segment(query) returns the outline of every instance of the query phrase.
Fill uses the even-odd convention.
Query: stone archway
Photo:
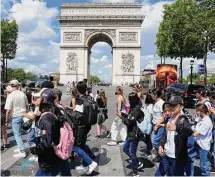
[[[65,83],[69,81],[79,81],[89,77],[89,59],[91,47],[97,42],[101,41],[106,42],[112,47],[113,63],[112,80],[112,84],[116,85],[123,84],[127,84],[139,82],[140,76],[140,52],[141,48],[140,41],[140,30],[144,17],[141,10],[142,6],[141,4],[133,4],[128,3],[124,4],[120,3],[90,4],[76,4],[72,3],[70,4],[63,4],[61,7],[61,16],[57,18],[61,24],[60,63],[60,78],[61,82]]]

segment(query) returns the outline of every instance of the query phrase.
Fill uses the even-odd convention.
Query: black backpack
[[[80,125],[85,125],[89,126],[94,125],[97,123],[97,119],[99,111],[99,106],[98,108],[97,102],[96,102],[89,97],[87,96],[82,96],[81,98],[77,98],[76,101],[76,107],[74,111],[73,109],[72,116],[72,120]]]

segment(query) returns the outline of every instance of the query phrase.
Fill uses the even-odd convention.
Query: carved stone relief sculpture
[[[135,32],[121,32],[120,35],[120,42],[137,42],[137,33]]]
[[[68,53],[66,60],[67,72],[68,73],[69,72],[73,72],[73,71],[77,72],[78,70],[78,61],[77,54],[72,52]]]
[[[71,42],[69,41],[73,42],[76,41],[80,42],[81,40],[81,33],[79,32],[65,32],[64,35],[64,41],[67,42]]]
[[[96,32],[105,32],[108,33],[115,41],[116,35],[116,30],[112,29],[114,30],[110,29],[86,29],[85,32],[85,40],[92,34]]]
[[[121,68],[123,72],[134,72],[134,67],[135,69],[134,62],[134,55],[130,53],[126,53],[128,54],[122,54],[122,63]]]

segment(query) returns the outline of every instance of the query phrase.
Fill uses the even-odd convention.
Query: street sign
[[[198,74],[201,74],[199,75],[204,74],[205,74],[205,68],[204,64],[199,64],[198,67]]]

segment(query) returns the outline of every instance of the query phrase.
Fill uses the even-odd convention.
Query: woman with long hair
[[[112,141],[108,143],[106,143],[110,146],[116,146],[118,141],[118,135],[120,135],[121,139],[119,141],[125,142],[127,135],[127,128],[126,126],[119,117],[121,116],[121,112],[127,113],[126,112],[125,107],[126,99],[123,93],[123,88],[119,86],[116,90],[115,95],[117,95],[116,111],[116,115],[112,124],[111,129],[111,137]]]
[[[135,87],[135,91],[140,99],[140,101],[142,104],[143,106],[144,104],[144,96],[142,88],[140,85],[141,84],[135,84],[135,85],[134,89]]]
[[[96,100],[97,103],[99,107],[99,112],[97,120],[97,133],[96,138],[101,138],[102,129],[105,130],[107,136],[110,132],[107,127],[102,124],[104,123],[107,118],[108,120],[107,110],[108,112],[107,107],[107,99],[105,94],[105,90],[101,89],[99,91],[99,94]]]
[[[78,92],[76,88],[73,88],[72,91],[72,99],[70,105],[70,106],[72,109],[73,111],[75,109],[76,105],[76,99],[80,97],[79,96]]]

